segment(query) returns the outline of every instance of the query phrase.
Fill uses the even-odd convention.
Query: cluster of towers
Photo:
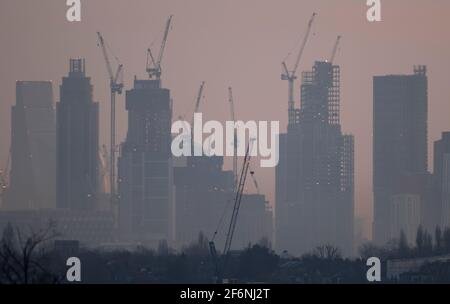
[[[51,82],[18,81],[16,85],[17,103],[12,109],[11,163],[10,184],[6,191],[2,185],[3,212],[0,213],[0,225],[15,219],[24,222],[53,217],[60,222],[65,237],[79,239],[95,245],[107,242],[156,245],[162,241],[181,247],[194,241],[201,232],[211,237],[224,217],[228,219],[230,211],[227,207],[236,190],[237,159],[233,159],[233,171],[223,170],[224,157],[194,156],[175,158],[171,153],[171,129],[173,106],[170,90],[161,85],[161,62],[172,18],[168,18],[160,52],[156,58],[149,48],[147,70],[150,79],[134,79],[133,87],[125,91],[125,109],[128,113],[128,127],[126,137],[119,145],[115,145],[115,93],[122,93],[123,83],[120,79],[122,65],[113,73],[103,37],[98,34],[111,81],[111,152],[99,149],[99,103],[93,100],[93,86],[86,72],[85,59],[71,59],[68,76],[63,77],[55,113]],[[275,189],[275,211],[261,193],[244,195],[242,209],[236,235],[236,248],[265,239],[273,242],[277,250],[299,255],[320,245],[329,244],[340,248],[345,255],[354,254],[355,141],[353,135],[343,134],[340,119],[341,90],[340,67],[333,62],[340,39],[339,35],[329,60],[315,62],[311,70],[302,72],[300,88],[295,87],[296,72],[314,20],[313,13],[293,71],[289,71],[284,62],[282,79],[289,81],[288,123],[286,132],[279,137],[279,162],[276,168]],[[442,139],[435,143],[433,173],[428,172],[427,131],[428,83],[426,67],[416,66],[412,75],[391,75],[373,77],[373,140],[374,240],[381,245],[404,231],[411,242],[418,227],[422,226],[429,230],[450,225],[450,132],[443,133]],[[300,93],[300,107],[295,106],[294,92],[296,88]],[[203,83],[197,101],[196,110],[202,94]],[[20,210],[32,213],[12,213]]]
[[[86,73],[85,59],[71,59],[68,75],[62,79],[60,90],[60,101],[56,103],[56,116],[53,107],[52,82],[17,82],[17,105],[13,108],[11,184],[3,196],[3,209],[8,211],[0,213],[0,225],[21,217],[21,222],[33,225],[41,224],[47,219],[55,219],[59,224],[63,238],[79,240],[83,243],[96,246],[107,243],[134,246],[140,244],[155,247],[163,241],[174,247],[181,247],[196,241],[201,232],[210,238],[222,217],[227,216],[229,201],[234,199],[235,182],[234,171],[223,171],[223,157],[188,157],[178,159],[172,156],[171,148],[172,101],[169,90],[161,85],[161,60],[172,17],[169,16],[159,56],[155,58],[149,49],[147,68],[149,79],[140,80],[135,77],[133,87],[125,91],[125,109],[128,113],[128,128],[125,140],[120,145],[115,145],[115,98],[117,93],[122,93],[123,83],[121,79],[122,65],[118,65],[117,72],[113,73],[108,50],[102,35],[98,33],[99,43],[106,61],[111,87],[111,150],[99,146],[99,103],[93,100],[93,85]],[[263,239],[272,240],[272,211],[264,195],[258,194],[244,194],[242,212],[243,222],[237,230],[236,246],[240,248]],[[40,191],[49,197],[40,197]]]

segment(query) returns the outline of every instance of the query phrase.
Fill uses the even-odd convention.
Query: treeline
[[[441,229],[438,225],[434,232],[430,233],[421,226],[419,226],[417,230],[414,242],[408,241],[407,237],[403,230],[400,233],[399,237],[390,241],[384,246],[377,246],[371,243],[364,244],[359,248],[359,252],[362,258],[367,258],[373,256],[379,257],[384,260],[393,259],[398,259],[415,258],[445,255],[450,254],[450,228]]]
[[[209,252],[208,239],[200,233],[197,241],[177,252],[169,247],[166,242],[161,242],[156,251],[142,247],[132,251],[121,250],[107,251],[92,249],[81,249],[74,255],[81,260],[81,275],[82,283],[214,283],[215,268]],[[257,244],[250,244],[243,250],[231,253],[226,267],[223,271],[223,277],[238,282],[299,283],[329,283],[363,282],[364,274],[364,263],[359,260],[343,259],[339,250],[332,246],[320,246],[312,252],[300,258],[277,255],[270,247],[270,243],[265,239]],[[52,240],[58,236],[54,225],[38,231],[25,233],[9,225],[4,231],[0,243],[0,284],[66,283],[66,267],[67,254],[54,249]]]
[[[266,283],[367,283],[366,274],[366,258],[376,256],[385,261],[392,258],[410,258],[414,257],[445,254],[450,252],[450,229],[442,231],[437,227],[434,236],[419,227],[414,247],[408,244],[404,232],[400,234],[399,238],[382,247],[366,244],[361,247],[361,257],[352,259],[343,257],[339,249],[330,245],[320,246],[300,257],[289,256],[287,252],[279,255],[274,252],[266,239],[256,244],[249,244],[245,249],[230,253],[227,265],[222,274],[224,278],[243,283],[255,282]],[[142,247],[132,251],[120,250],[110,251],[82,248],[74,255],[80,259],[82,265],[81,274],[82,283],[214,283],[215,269],[209,250],[208,239],[200,233],[197,241],[178,251],[171,249],[166,242],[161,242],[157,249],[153,250]],[[54,249],[53,241],[58,235],[53,224],[39,231],[25,233],[9,225],[4,231],[0,243],[0,284],[59,283],[66,283],[66,261],[68,257],[66,253]],[[450,274],[447,267],[437,268],[439,280],[450,281]],[[427,272],[433,275],[434,268],[428,268]]]

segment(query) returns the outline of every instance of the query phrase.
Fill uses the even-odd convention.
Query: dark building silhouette
[[[11,157],[10,188],[7,193],[4,208],[11,210],[34,210],[55,207],[55,154],[55,113],[53,105],[52,83],[47,81],[17,81],[16,86],[16,104],[12,107],[11,118]]]
[[[414,174],[427,174],[427,84],[426,67],[419,66],[414,68],[414,75],[399,75],[375,76],[373,82],[373,174],[374,208],[374,221],[373,225],[374,241],[380,245],[389,240],[389,224],[392,196],[397,193],[402,176]]]
[[[232,206],[234,198],[233,189],[233,175],[232,171],[223,171],[223,157],[215,156],[210,157],[206,156],[199,156],[197,157],[186,157],[186,165],[174,167],[174,171],[176,230],[176,240],[179,247],[184,246],[196,241],[200,232],[204,233],[210,239],[223,217],[224,221],[222,227],[226,227],[227,221],[230,217],[232,208],[228,208],[227,213],[225,210],[227,205]],[[218,236],[218,241],[221,245],[224,238],[223,229],[222,234]]]
[[[435,207],[436,211],[436,222],[443,227],[450,227],[450,132],[442,132],[442,138],[434,143],[434,170],[433,172],[435,180],[435,187],[434,192],[436,195],[437,206]]]
[[[119,208],[119,224],[122,241],[133,242],[142,242],[152,245],[157,245],[159,241],[164,240],[171,242],[174,237],[173,220],[172,189],[171,140],[171,125],[172,107],[169,89],[161,88],[159,80],[134,80],[134,88],[126,92],[126,109],[128,113],[128,129],[126,141],[122,144],[118,163],[119,177],[118,187],[120,199]]]
[[[269,243],[265,245],[271,245],[273,240],[273,212],[272,208],[264,195],[260,194],[252,194],[244,194],[242,198],[240,210],[236,228],[234,243],[233,247],[239,249],[245,248],[250,244],[255,244],[265,240]]]
[[[340,248],[344,254],[351,255],[353,246],[354,172],[354,140],[352,135],[342,135],[340,123],[340,68],[327,62],[316,62],[312,70],[302,74],[301,99],[301,107],[295,110],[295,119],[288,127],[287,134],[280,135],[280,160],[276,170],[276,248],[281,251],[286,250],[293,254],[302,254],[320,245],[331,244]]]
[[[70,70],[68,76],[64,77],[60,89],[60,101],[57,106],[57,207],[75,210],[87,210],[94,209],[98,192],[98,175],[99,117],[99,104],[93,101],[93,88],[90,82],[90,78],[85,75],[85,59],[70,59]]]
[[[217,246],[221,250],[224,243],[229,225],[235,197],[233,182],[233,172],[223,170],[223,157],[215,156],[199,156],[197,157],[187,157],[185,164],[174,167],[174,172],[176,228],[176,239],[178,247],[181,248],[197,241],[199,234],[202,233],[210,238],[217,232],[215,239]],[[260,194],[244,194],[242,198],[234,236],[232,244],[233,249],[243,249],[250,243],[254,244],[263,239],[272,242],[272,211],[264,195]]]
[[[427,173],[405,173],[399,177],[393,190],[390,200],[390,231],[387,239],[399,238],[401,229],[405,232],[410,243],[414,244],[417,230],[420,225],[425,229],[431,232],[435,229],[438,222],[439,212],[432,174]]]

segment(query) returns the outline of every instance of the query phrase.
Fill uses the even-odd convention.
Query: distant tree
[[[340,250],[338,248],[328,244],[329,245],[320,246],[316,247],[313,253],[313,255],[319,258],[320,259],[334,260],[339,259],[342,257]]]
[[[45,252],[43,248],[48,242],[59,235],[56,231],[56,223],[50,222],[46,227],[37,231],[31,231],[28,235],[24,235],[23,231],[17,228],[15,230],[12,225],[8,224],[4,231],[0,244],[0,282],[14,284],[45,283],[56,283],[60,281],[60,278],[45,267],[43,261],[45,258]]]
[[[207,237],[205,236],[203,232],[200,232],[198,236],[197,242],[195,242],[186,247],[183,251],[187,254],[191,256],[195,255],[204,256],[209,254],[209,241]]]
[[[359,246],[359,249],[358,249],[360,257],[364,260],[366,260],[371,257],[380,257],[381,259],[381,254],[380,254],[382,250],[380,247],[370,242],[366,242]]]
[[[400,235],[398,243],[398,253],[399,257],[403,258],[408,257],[410,253],[410,249],[409,247],[407,238],[405,233],[404,230],[400,230]]]
[[[422,228],[422,226],[419,226],[416,236],[416,251],[418,256],[427,256],[432,255],[433,251],[433,239],[430,233]]]
[[[423,253],[424,241],[424,232],[422,226],[420,225],[417,230],[416,237],[416,249],[419,255]]]
[[[450,228],[448,227],[447,227],[444,232],[443,235],[443,249],[445,253],[450,253]]]
[[[433,239],[431,235],[431,234],[426,231],[424,231],[423,238],[423,255],[428,256],[432,255],[433,253]]]
[[[238,277],[242,279],[257,281],[268,281],[270,277],[276,269],[278,265],[279,257],[273,251],[266,247],[263,247],[259,245],[253,245],[253,246],[244,250],[241,254],[239,258],[238,266]]]
[[[371,257],[377,257],[382,260],[386,260],[392,258],[396,258],[398,255],[398,240],[393,239],[387,242],[385,246],[379,246],[374,244],[370,242],[365,243],[359,247],[360,256],[364,261]]]
[[[271,249],[272,247],[271,243],[268,237],[265,236],[259,240],[257,244],[263,247],[265,247]]]
[[[440,227],[438,226],[436,226],[435,233],[435,251],[438,255],[439,254],[442,252],[442,232]]]
[[[157,254],[161,256],[164,256],[169,255],[169,247],[167,241],[168,240],[160,240],[158,244]]]

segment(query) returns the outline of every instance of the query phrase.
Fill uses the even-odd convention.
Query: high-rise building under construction
[[[170,144],[171,140],[171,125],[172,107],[169,89],[161,88],[159,79],[153,80],[135,80],[133,89],[126,91],[126,108],[128,112],[128,130],[125,142],[121,146],[118,164],[119,218],[119,224],[122,241],[135,242],[145,243],[151,246],[165,240],[170,242],[174,239],[172,196],[172,172]]]
[[[287,250],[290,254],[301,254],[312,250],[317,246],[329,244],[338,247],[345,255],[351,255],[353,246],[354,180],[354,139],[352,135],[342,135],[340,121],[340,67],[328,62],[316,62],[312,70],[302,74],[301,97],[301,107],[294,110],[294,116],[287,128],[287,133],[280,136],[280,160],[276,170],[276,240],[276,246],[279,251]]]

